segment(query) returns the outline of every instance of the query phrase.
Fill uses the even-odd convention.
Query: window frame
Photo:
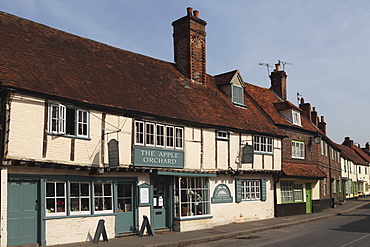
[[[183,140],[184,132],[183,128],[177,127],[175,127],[175,138],[174,136],[175,144],[174,142],[175,146],[175,149],[183,149],[183,145],[184,141]]]
[[[273,138],[271,137],[259,135],[254,135],[253,138],[253,146],[254,152],[259,153],[273,154]]]
[[[261,179],[242,179],[241,182],[242,196],[241,194],[242,200],[243,201],[261,201],[262,199],[262,186]]]
[[[71,137],[82,138],[89,138],[90,132],[90,110],[82,109],[60,103],[50,103],[49,108],[48,133],[54,135],[59,135]],[[71,125],[74,129],[74,134],[67,134],[67,126]],[[71,110],[74,112],[73,119],[69,119],[67,111]]]
[[[90,215],[91,213],[91,183],[87,182],[83,182],[71,181],[69,184],[69,202],[70,214],[73,215],[81,215],[86,214]],[[79,194],[78,196],[72,195],[72,184],[78,184],[79,190]],[[72,210],[72,199],[78,199],[79,209],[80,210]],[[87,188],[88,195],[80,195],[82,194],[81,190],[82,192],[81,185],[83,184],[88,185],[88,190]],[[82,210],[82,200],[84,199],[88,199],[88,210]]]
[[[233,103],[237,105],[244,106],[244,87],[239,85],[231,84],[232,100]]]
[[[229,131],[223,130],[217,130],[216,134],[216,138],[219,140],[229,140],[229,135],[230,135]]]
[[[207,217],[211,215],[211,209],[210,190],[209,179],[206,177],[174,177],[174,205],[175,217],[180,219],[187,218],[192,218]],[[195,210],[195,212],[192,211]]]
[[[113,213],[114,209],[113,183],[111,182],[94,182],[93,185],[93,196],[94,210],[94,214],[100,214]],[[97,210],[97,202],[96,204],[97,199],[102,199],[103,203],[103,209],[101,210]],[[101,191],[102,195],[96,195],[97,193],[96,188],[95,190],[96,185],[100,185],[101,183],[102,187],[101,185],[102,190]],[[111,209],[104,209],[105,205],[108,205],[104,202],[109,198],[110,198],[110,203]],[[110,185],[110,194],[106,195],[106,190],[104,185]]]
[[[295,125],[301,126],[301,116],[300,112],[293,110],[292,111],[292,123]]]
[[[295,159],[305,159],[305,142],[303,141],[292,140],[291,145],[292,143],[292,158]]]
[[[46,217],[61,216],[66,216],[67,214],[67,204],[68,206],[67,199],[67,191],[66,182],[64,181],[47,181],[45,184],[45,204],[46,214],[45,212]],[[54,196],[48,196],[48,184],[53,184],[54,186]],[[63,190],[64,195],[59,195],[58,197],[58,188],[57,184],[62,184],[64,192]],[[48,200],[54,200],[54,211],[52,211],[53,208],[48,209]],[[58,205],[63,205],[64,209],[64,211],[58,211]]]

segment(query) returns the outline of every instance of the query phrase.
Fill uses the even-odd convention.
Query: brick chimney
[[[270,90],[272,90],[274,92],[281,98],[285,101],[287,100],[287,95],[286,82],[287,74],[283,71],[280,70],[280,64],[278,63],[279,64],[275,64],[275,70],[272,72],[271,73],[270,77],[271,81],[271,85]]]
[[[350,140],[350,137],[345,137],[345,139],[343,143],[341,144],[349,147],[352,149],[354,148],[354,144],[353,140]]]
[[[321,120],[318,124],[318,128],[325,134],[326,134],[326,122],[324,120],[324,116],[321,116]]]
[[[187,15],[177,20],[172,23],[173,28],[174,48],[174,58],[175,62],[185,76],[199,83],[205,83],[206,77],[206,48],[205,35],[206,37],[205,26],[208,24],[203,20],[199,18],[199,11],[195,10],[188,6],[187,11]]]
[[[314,125],[318,127],[318,121],[319,123],[318,118],[318,114],[316,110],[316,107],[313,107],[313,109],[311,113],[311,120]]]
[[[311,107],[310,103],[306,103],[304,102],[304,98],[301,98],[301,102],[299,106],[299,107],[302,111],[303,114],[308,118],[310,122],[312,122],[311,117]]]

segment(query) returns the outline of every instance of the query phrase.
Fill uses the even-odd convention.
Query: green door
[[[118,207],[116,219],[116,233],[119,234],[123,233],[134,232],[136,229],[134,222],[135,214],[134,215],[133,193],[134,195],[133,190],[134,186],[133,183],[118,183],[117,188]]]
[[[306,183],[306,213],[312,213],[312,192],[311,185],[310,183]]]
[[[153,214],[152,227],[155,229],[159,229],[168,228],[168,218],[169,208],[168,204],[170,197],[169,199],[168,186],[168,179],[165,177],[156,177],[153,183]]]
[[[38,213],[37,196],[38,182],[34,181],[9,181],[8,186],[8,245],[20,245],[38,243]]]

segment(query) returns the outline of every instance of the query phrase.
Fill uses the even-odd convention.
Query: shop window
[[[293,202],[293,183],[291,182],[281,182],[280,185],[281,197],[281,201],[284,202]]]
[[[88,183],[83,183],[71,182],[70,185],[70,208],[71,214],[89,214],[90,212],[90,184]]]
[[[201,216],[210,214],[210,199],[209,192],[208,179],[203,177],[175,177],[175,192],[174,190],[175,198],[175,213],[176,217],[188,217]]]
[[[66,215],[66,183],[64,182],[47,182],[46,185],[46,214],[47,216],[56,215]]]
[[[256,135],[253,138],[254,150],[255,152],[268,153],[272,153],[273,149],[273,138],[264,136],[260,136]]]
[[[303,201],[303,185],[301,184],[294,184],[294,201]]]
[[[66,106],[62,104],[51,104],[50,108],[49,131],[51,134],[66,135],[70,136],[83,137],[87,138],[89,134],[89,112],[85,110],[79,109],[72,107]]]
[[[100,213],[113,212],[112,188],[112,184],[110,183],[94,183],[94,199],[95,211],[96,213]]]

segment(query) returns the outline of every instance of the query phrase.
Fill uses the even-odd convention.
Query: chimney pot
[[[324,116],[321,116],[321,122],[326,122],[324,120]]]
[[[306,103],[304,102],[304,98],[302,96],[301,100],[301,104],[302,104]]]
[[[275,71],[280,71],[280,64],[278,63],[276,64],[275,65]]]
[[[199,18],[199,11],[198,10],[194,10],[194,12],[193,12],[195,17],[198,18]]]
[[[192,7],[188,7],[187,10],[187,14],[188,16],[192,16],[193,8]]]

